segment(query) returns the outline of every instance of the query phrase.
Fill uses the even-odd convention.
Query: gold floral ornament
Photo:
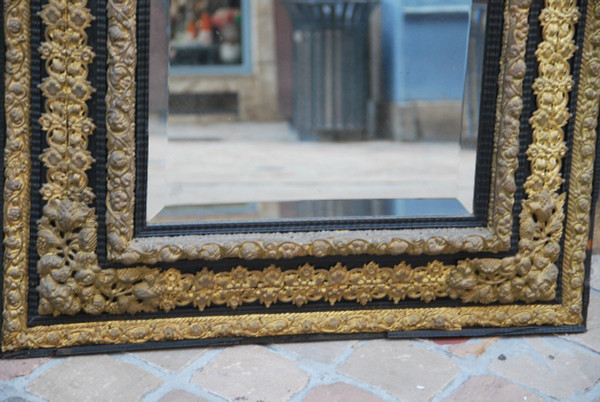
[[[191,305],[202,311],[213,305],[223,305],[235,309],[244,304],[259,303],[268,307],[276,303],[289,303],[300,307],[311,302],[324,301],[334,305],[342,300],[355,302],[364,305],[374,300],[388,299],[396,304],[405,299],[416,299],[428,302],[447,295],[446,279],[451,267],[438,262],[433,262],[424,267],[413,268],[404,262],[393,267],[382,267],[375,263],[370,263],[358,268],[350,269],[339,263],[329,269],[319,269],[309,263],[294,269],[285,271],[273,265],[261,270],[252,270],[239,266],[228,272],[217,273],[206,268],[194,274],[183,274],[174,268],[164,271],[148,268],[95,270],[93,263],[86,269],[79,270],[71,280],[68,267],[53,272],[64,274],[65,295],[56,299],[64,301],[59,307],[64,311],[74,308],[82,308],[77,304],[79,299],[86,301],[84,310],[91,314],[107,313],[115,314],[163,311],[168,312],[176,308]],[[72,285],[76,290],[67,288]]]
[[[4,38],[6,46],[5,71],[3,78],[5,82],[4,106],[6,130],[5,134],[4,167],[3,231],[4,235],[3,278],[3,304],[2,343],[9,343],[27,328],[27,294],[28,290],[27,255],[29,242],[30,188],[31,163],[30,154],[30,95],[29,91],[31,80],[30,23],[30,9],[27,1],[12,1],[4,3]]]
[[[560,254],[560,240],[563,234],[565,193],[559,191],[564,181],[561,173],[563,160],[567,150],[563,130],[571,116],[568,109],[569,95],[574,84],[570,73],[570,61],[576,50],[573,39],[579,15],[575,1],[548,0],[540,16],[544,39],[536,51],[536,57],[539,63],[539,75],[533,85],[538,107],[530,120],[533,130],[532,142],[527,151],[531,172],[524,185],[527,198],[523,201],[520,217],[518,255],[501,259],[461,260],[448,278],[450,296],[468,302],[489,303],[499,301],[503,303],[546,301],[555,300],[558,271],[556,263]]]
[[[123,234],[130,233],[134,225],[133,213],[135,200],[134,194],[135,184],[135,121],[137,52],[136,21],[137,1],[133,0],[123,1],[109,0],[107,5],[108,27],[107,49],[108,53],[107,92],[106,100],[107,110],[106,120],[108,157],[106,165],[107,169],[107,195],[106,200],[108,257],[115,251],[122,252],[126,246]]]
[[[93,60],[94,54],[88,45],[85,31],[90,25],[93,18],[84,1],[70,0],[53,0],[44,6],[39,15],[46,26],[45,39],[39,49],[41,56],[45,61],[48,77],[43,80],[40,87],[46,99],[45,110],[40,119],[41,128],[45,131],[48,147],[40,157],[47,169],[47,179],[41,190],[42,197],[47,203],[39,222],[37,247],[40,258],[37,265],[40,281],[38,288],[40,299],[39,311],[43,314],[75,314],[82,309],[90,313],[97,312],[93,278],[100,270],[96,254],[97,236],[97,220],[93,209],[88,206],[94,199],[93,190],[89,187],[86,172],[94,162],[88,149],[88,139],[96,129],[88,113],[87,103],[94,91],[88,79],[88,66]]]
[[[587,18],[579,84],[579,91],[573,145],[571,151],[572,158],[569,185],[569,201],[565,231],[563,270],[561,274],[563,287],[561,298],[570,316],[582,319],[584,310],[585,262],[589,258],[588,249],[591,227],[592,201],[591,196],[594,185],[594,168],[598,153],[597,146],[598,113],[600,105],[600,1],[594,0],[588,3]]]

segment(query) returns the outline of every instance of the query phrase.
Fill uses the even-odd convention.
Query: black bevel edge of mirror
[[[369,217],[288,219],[261,221],[240,221],[206,222],[186,224],[148,224],[146,214],[147,190],[148,139],[149,39],[150,11],[149,0],[139,0],[138,5],[137,38],[138,42],[138,51],[136,103],[136,172],[134,226],[134,237],[145,237],[218,234],[233,234],[297,232],[332,230],[386,230],[436,228],[457,228],[482,227],[487,225],[491,182],[492,144],[496,118],[496,110],[505,5],[505,1],[488,1],[484,63],[480,103],[481,107],[477,150],[476,175],[473,205],[475,214],[464,217]],[[525,102],[535,102],[535,99],[524,99]]]

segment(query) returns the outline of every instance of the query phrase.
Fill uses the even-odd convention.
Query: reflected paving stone
[[[333,383],[335,384],[324,385],[313,388],[303,400],[303,402],[325,402],[323,401],[332,402],[383,402],[382,399],[361,389],[351,385],[343,383]]]
[[[49,359],[46,358],[33,358],[29,359],[0,360],[0,381],[7,381],[17,377],[25,376],[31,373],[35,369],[41,365]]]
[[[448,347],[448,351],[454,355],[463,358],[472,356],[474,357],[478,357],[485,353],[488,347],[492,345],[498,341],[498,338],[484,338],[482,339],[473,339],[467,343],[457,344],[452,345]]]
[[[207,351],[204,349],[180,349],[176,350],[153,351],[134,353],[134,355],[151,363],[165,369],[176,372],[181,370],[186,367]]]
[[[32,393],[52,401],[68,402],[72,401],[81,402],[86,401],[95,402],[100,400],[129,401],[138,401],[146,394],[158,388],[161,384],[162,380],[147,372],[133,365],[105,356],[85,356],[69,358],[63,362],[54,366],[31,382],[27,388]]]
[[[600,357],[591,352],[562,346],[558,347],[551,345],[542,338],[535,338],[523,342],[523,347],[509,349],[504,352],[505,360],[496,359],[489,365],[491,370],[509,379],[535,389],[556,399],[565,399],[579,396],[594,386],[600,379]]]
[[[514,401],[541,402],[545,400],[540,398],[521,387],[515,384],[491,375],[472,378],[467,381],[453,394],[448,398],[443,401],[448,402],[477,402],[482,401],[482,398],[491,398],[488,400],[505,401]]]
[[[10,397],[7,399],[3,399],[2,402],[29,402],[25,399],[20,397]],[[1,395],[2,390],[0,387],[0,397]]]
[[[309,377],[307,373],[298,368],[296,362],[278,355],[260,346],[239,346],[226,349],[214,360],[206,366],[192,378],[192,382],[200,384],[205,389],[232,400],[265,401],[284,401],[288,399],[307,385]]]
[[[586,346],[600,353],[600,297],[592,292],[588,309],[587,324],[587,332],[580,334],[573,334],[565,337],[570,340]]]
[[[411,194],[421,198],[440,198],[455,197],[458,185],[474,182],[471,177],[457,177],[459,154],[456,144],[444,143],[397,143],[385,141],[350,143],[304,143],[272,142],[266,143],[258,141],[242,142],[175,141],[168,144],[165,166],[156,165],[157,169],[163,169],[154,181],[154,171],[150,171],[149,191],[169,205],[207,203],[235,203],[262,200],[293,200],[310,198],[312,194],[319,194],[319,198],[335,199],[364,198],[365,190],[364,182],[368,182],[369,198],[396,198],[400,194]],[[397,172],[410,172],[409,176],[400,181]],[[349,166],[347,160],[360,160],[364,163]],[[469,151],[467,158],[475,165],[474,152]],[[203,155],[203,163],[198,164],[198,155]],[[192,130],[198,131],[197,126],[191,126]]]
[[[459,372],[458,368],[451,359],[440,353],[433,352],[415,342],[407,341],[399,341],[379,340],[368,342],[354,352],[346,362],[346,363],[337,370],[360,381],[382,389],[395,396],[405,400],[418,401],[429,400],[440,391],[456,377]]]
[[[356,341],[330,341],[326,342],[317,342],[295,343],[285,344],[279,345],[283,348],[293,352],[303,357],[324,363],[333,363],[345,352],[351,347],[356,344]]]
[[[173,390],[168,393],[161,398],[160,398],[158,402],[208,402],[207,400],[189,393],[183,390],[177,389],[178,390]]]

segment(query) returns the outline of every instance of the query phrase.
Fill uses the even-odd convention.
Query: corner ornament
[[[535,54],[539,64],[539,75],[533,86],[538,108],[529,121],[533,129],[532,142],[527,151],[531,173],[524,185],[526,198],[522,203],[520,218],[518,252],[516,256],[499,259],[462,260],[451,273],[448,280],[452,298],[460,298],[463,302],[490,303],[498,301],[502,303],[546,301],[555,300],[559,269],[555,266],[561,252],[560,241],[562,237],[565,217],[564,209],[566,193],[559,191],[564,181],[562,175],[563,159],[567,150],[563,130],[571,116],[568,109],[569,95],[574,85],[570,70],[570,61],[577,49],[574,42],[575,28],[580,16],[575,0],[546,0],[546,6],[540,16],[543,40],[539,45]]]

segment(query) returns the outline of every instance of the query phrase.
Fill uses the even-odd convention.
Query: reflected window
[[[211,66],[215,73],[219,73],[219,67],[240,67],[249,66],[250,60],[250,43],[248,31],[248,2],[241,0],[171,0],[170,5],[170,32],[169,61],[175,72],[190,72],[196,68],[196,72],[210,71]]]

